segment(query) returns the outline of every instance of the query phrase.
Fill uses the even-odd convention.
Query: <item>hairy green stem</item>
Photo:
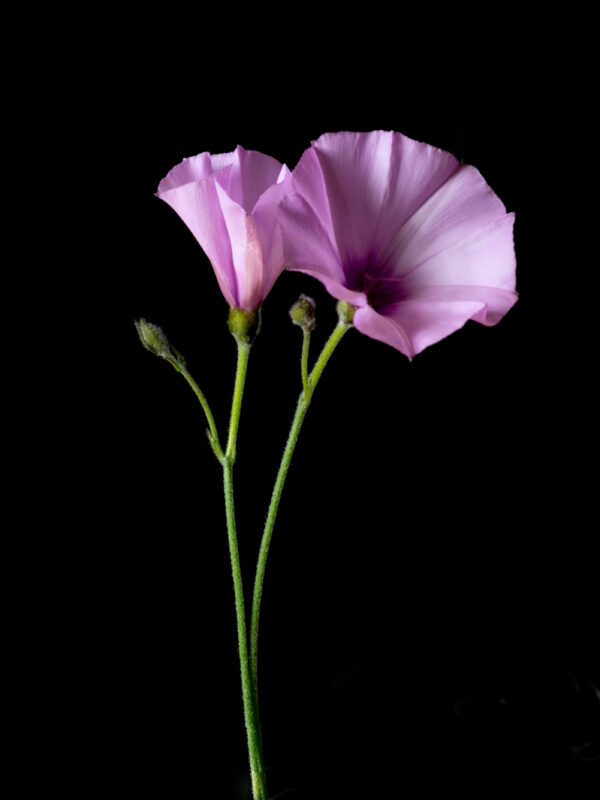
[[[272,535],[283,489],[297,441],[316,386],[329,359],[342,338],[352,325],[348,322],[340,321],[325,345],[310,375],[298,400],[297,407],[273,490],[260,548],[254,586],[250,633],[250,663],[251,679],[254,695],[254,707],[258,710],[258,644],[260,608],[267,558]]]
[[[171,360],[174,367],[181,373],[192,389],[200,402],[203,409],[209,426],[208,435],[211,446],[218,460],[222,462],[224,455],[221,447],[217,430],[213,415],[204,395],[198,385],[185,366],[181,364],[176,364]]]
[[[308,371],[308,362],[310,342],[311,330],[304,328],[303,331],[303,339],[301,359],[301,374],[304,393],[307,396],[310,392],[310,387]]]
[[[246,616],[243,587],[236,528],[233,488],[233,466],[235,459],[238,429],[249,354],[251,345],[238,341],[238,358],[227,448],[222,460],[227,527],[234,588],[243,706],[248,745],[253,796],[254,800],[267,800],[265,773],[262,756],[261,737],[249,664]]]
[[[237,340],[238,352],[238,358],[235,385],[231,411],[230,424],[226,452],[226,456],[231,460],[232,464],[235,462],[237,438],[241,408],[250,350],[250,344]]]

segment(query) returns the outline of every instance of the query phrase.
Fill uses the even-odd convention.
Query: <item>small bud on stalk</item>
[[[135,320],[135,325],[142,345],[148,350],[158,356],[168,361],[179,371],[185,364],[183,357],[175,348],[171,347],[164,333],[160,327],[143,319]]]
[[[301,293],[299,298],[290,309],[290,316],[293,323],[301,327],[304,333],[308,333],[314,330],[316,323],[316,304],[313,299]]]

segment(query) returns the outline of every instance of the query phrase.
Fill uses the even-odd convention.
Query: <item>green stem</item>
[[[300,396],[276,480],[268,512],[259,554],[254,587],[250,634],[250,662],[251,678],[254,694],[254,706],[258,710],[258,658],[257,660],[260,609],[267,558],[272,535],[283,489],[295,447],[316,386],[329,359],[342,338],[352,325],[346,322],[340,321],[324,347],[312,371]]]
[[[173,365],[182,375],[188,383],[196,395],[201,404],[207,419],[209,427],[208,435],[211,446],[218,460],[222,463],[224,455],[221,447],[217,430],[213,415],[204,395],[198,385],[185,366],[180,364],[176,365],[171,361]]]
[[[310,388],[308,370],[308,361],[311,331],[303,327],[303,340],[301,358],[301,371],[302,383],[305,395],[310,394]]]
[[[254,800],[267,800],[265,776],[260,739],[260,730],[254,699],[249,663],[246,620],[243,586],[236,529],[233,488],[233,466],[235,459],[238,428],[250,347],[251,345],[238,341],[238,358],[227,448],[222,460],[227,527],[234,588],[236,616],[244,714],[247,735],[253,795]]]
[[[226,455],[231,460],[232,464],[235,462],[237,437],[238,432],[240,415],[250,349],[250,344],[236,340],[238,347],[238,358],[235,384],[232,405]]]

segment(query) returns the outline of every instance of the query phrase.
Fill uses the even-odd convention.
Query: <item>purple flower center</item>
[[[374,270],[369,267],[357,276],[356,285],[348,287],[355,291],[365,293],[368,303],[373,309],[379,310],[391,304],[401,301],[407,297],[408,293],[401,278],[394,278],[378,277],[373,274]]]

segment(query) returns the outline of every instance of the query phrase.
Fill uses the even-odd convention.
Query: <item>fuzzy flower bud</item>
[[[293,323],[301,327],[304,333],[310,332],[315,329],[316,321],[315,313],[316,309],[316,304],[313,299],[301,293],[299,298],[290,309],[290,316]]]
[[[135,325],[141,342],[144,348],[158,356],[167,360],[179,370],[184,364],[184,359],[178,351],[171,347],[164,333],[160,327],[143,319],[135,320]]]

